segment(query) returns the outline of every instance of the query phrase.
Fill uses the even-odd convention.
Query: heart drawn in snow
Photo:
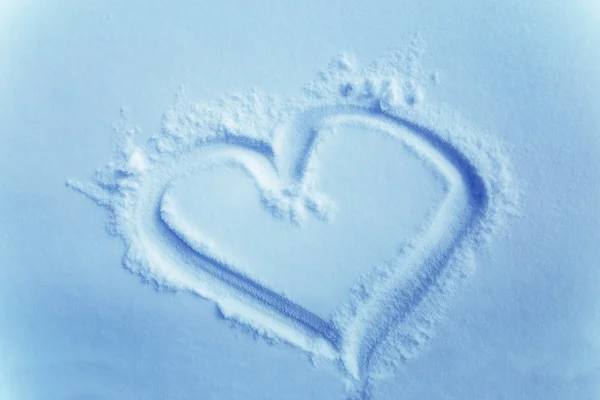
[[[133,141],[132,130],[124,130],[120,157],[96,174],[93,184],[70,181],[69,185],[111,211],[111,231],[123,239],[128,249],[123,264],[146,279],[171,287],[190,290],[216,302],[225,317],[235,319],[273,338],[279,338],[322,358],[337,362],[351,378],[363,383],[368,377],[378,349],[400,329],[404,337],[396,344],[400,353],[421,340],[424,332],[414,322],[430,324],[443,309],[444,293],[464,270],[457,266],[484,231],[491,231],[490,214],[498,221],[499,204],[509,204],[501,189],[502,175],[496,170],[481,170],[482,166],[497,166],[479,141],[476,152],[410,117],[395,105],[393,81],[384,81],[376,91],[371,79],[354,77],[338,92],[312,93],[278,114],[264,110],[262,99],[255,94],[207,111],[198,120],[179,110],[174,119],[178,122],[150,141],[154,150],[139,148]],[[221,114],[237,112],[236,129],[229,127]],[[492,183],[503,202],[489,196]],[[473,163],[473,156],[489,162]],[[214,117],[214,126],[203,122]],[[326,80],[324,85],[338,85]]]

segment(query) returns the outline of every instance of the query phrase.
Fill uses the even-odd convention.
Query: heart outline
[[[258,285],[233,271],[229,271],[224,265],[218,266],[219,260],[209,260],[208,264],[218,265],[203,276],[191,274],[187,271],[173,271],[165,257],[177,258],[176,252],[188,259],[198,254],[179,238],[169,255],[157,254],[153,249],[140,246],[139,240],[144,237],[148,224],[136,225],[135,219],[159,222],[163,221],[158,209],[142,218],[120,213],[118,209],[131,210],[134,206],[143,209],[149,195],[140,191],[147,166],[132,161],[133,154],[139,150],[133,143],[133,129],[126,130],[126,138],[119,164],[110,166],[116,175],[117,184],[103,182],[101,177],[92,185],[69,180],[68,185],[93,199],[100,205],[109,209],[116,220],[114,233],[122,237],[127,247],[124,265],[144,278],[161,285],[189,290],[216,302],[224,316],[245,322],[268,335],[272,333],[286,341],[326,359],[341,361],[346,372],[354,379],[364,384],[368,376],[371,359],[375,350],[402,316],[410,314],[439,282],[435,282],[448,266],[455,253],[462,251],[461,244],[477,240],[481,230],[492,230],[502,222],[498,215],[507,215],[512,212],[516,203],[514,192],[510,192],[510,178],[486,171],[485,175],[480,174],[481,162],[477,166],[471,162],[477,158],[477,153],[463,143],[453,142],[447,132],[443,133],[416,118],[412,111],[390,106],[388,98],[370,96],[367,102],[347,98],[349,92],[343,91],[341,100],[330,101],[328,106],[333,109],[346,107],[387,119],[410,130],[430,144],[458,168],[458,175],[468,183],[464,186],[469,189],[468,202],[469,213],[468,222],[461,228],[445,255],[432,263],[434,275],[424,287],[415,287],[408,303],[414,305],[400,313],[388,310],[371,321],[390,320],[373,340],[368,340],[353,350],[343,349],[342,337],[348,333],[332,330],[318,317],[306,314],[302,308]],[[268,154],[272,164],[276,163],[274,144],[254,137],[226,132],[219,136],[204,138],[195,150],[202,152],[212,146],[224,148],[234,146]],[[163,179],[180,175],[182,171],[175,168],[167,168],[163,173]],[[218,287],[220,283],[239,288],[236,294]],[[494,193],[494,198],[489,197],[489,189],[494,183],[500,190]],[[401,291],[394,294],[395,298],[405,299],[407,294]],[[168,235],[164,229],[157,229],[157,237]],[[297,329],[298,325],[310,328],[307,333]],[[372,322],[363,331],[379,325]],[[153,193],[162,197],[165,189],[161,187],[161,193]],[[184,159],[191,154],[177,154]],[[353,354],[355,361],[349,359],[348,353]],[[280,321],[282,316],[293,321]],[[279,311],[275,304],[284,304]],[[465,247],[473,247],[473,243],[468,243]],[[484,159],[491,155],[482,153]],[[274,308],[281,314],[273,313]]]

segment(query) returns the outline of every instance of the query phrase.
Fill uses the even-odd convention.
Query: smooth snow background
[[[440,84],[426,93],[425,101],[448,106],[502,140],[510,148],[515,170],[524,185],[522,218],[513,222],[509,236],[495,240],[490,250],[478,255],[478,269],[466,282],[428,348],[399,375],[375,388],[374,399],[439,399],[500,398],[592,399],[600,396],[600,217],[600,48],[600,6],[587,2],[424,2],[229,2],[101,2],[3,1],[0,10],[0,399],[107,398],[344,398],[344,385],[332,367],[310,364],[302,353],[284,345],[270,346],[221,320],[212,304],[187,294],[158,293],[119,266],[123,250],[119,241],[102,231],[105,213],[65,187],[66,177],[84,177],[108,159],[112,146],[110,131],[122,105],[146,136],[157,130],[162,113],[182,84],[194,98],[208,100],[253,86],[284,97],[293,94],[341,50],[352,50],[364,64],[377,58],[418,30],[427,44],[426,67],[438,71]]]

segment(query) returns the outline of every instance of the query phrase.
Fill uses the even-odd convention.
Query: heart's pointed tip
[[[366,400],[370,398],[368,390],[368,382],[365,380],[356,379],[352,378],[346,378],[346,400]]]

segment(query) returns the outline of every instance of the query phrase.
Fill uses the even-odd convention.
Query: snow
[[[597,37],[598,8],[591,3],[545,4],[512,2],[447,4],[433,0],[416,4],[309,3],[264,5],[180,2],[169,3],[43,4],[32,1],[3,5],[0,78],[0,176],[3,191],[0,200],[0,398],[341,398],[381,399],[444,398],[595,398],[600,391],[598,260],[600,176],[598,100],[600,53],[589,36]]]

